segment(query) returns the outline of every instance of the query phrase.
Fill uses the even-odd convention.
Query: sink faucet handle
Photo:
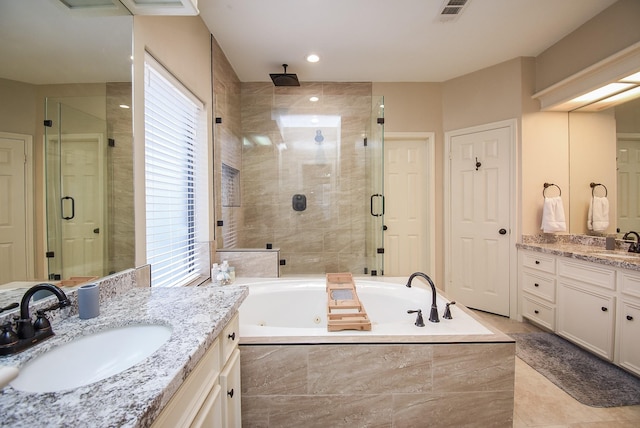
[[[45,313],[46,311],[54,309],[55,308],[50,308],[48,309],[40,310],[36,311],[37,316],[36,319],[33,324],[34,330],[37,331],[51,329],[51,325],[49,320]]]
[[[12,309],[17,308],[19,307],[19,303],[15,302],[16,303],[12,303],[4,307],[0,308],[0,313],[1,313],[8,310]]]

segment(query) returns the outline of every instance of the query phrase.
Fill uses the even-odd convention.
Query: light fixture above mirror
[[[86,15],[106,16],[115,15],[127,15],[131,14],[138,15],[198,15],[197,0],[52,0],[62,5],[74,13]]]
[[[573,111],[579,109],[583,111],[597,111],[614,106],[640,96],[640,43],[637,43],[597,63],[592,66],[561,81],[537,93],[532,97],[539,100],[542,111]]]

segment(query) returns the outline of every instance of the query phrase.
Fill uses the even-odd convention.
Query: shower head
[[[275,73],[269,74],[275,86],[300,86],[298,79],[296,74],[291,74],[286,72],[288,65],[286,64],[282,64],[284,71],[283,73]]]

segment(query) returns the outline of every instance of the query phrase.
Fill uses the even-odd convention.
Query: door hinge
[[[53,121],[51,120],[44,120],[44,126],[47,127],[52,127],[53,125]]]
[[[383,123],[384,125],[384,118],[377,118],[377,123],[382,125]]]
[[[363,140],[364,146],[367,147],[368,143],[367,137],[366,136]]]
[[[377,248],[377,253],[380,254],[384,254],[384,248]]]

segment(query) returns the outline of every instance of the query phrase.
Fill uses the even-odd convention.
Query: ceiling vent
[[[450,22],[457,19],[460,15],[469,2],[469,0],[445,0],[440,10],[439,16],[439,20],[443,22]]]

